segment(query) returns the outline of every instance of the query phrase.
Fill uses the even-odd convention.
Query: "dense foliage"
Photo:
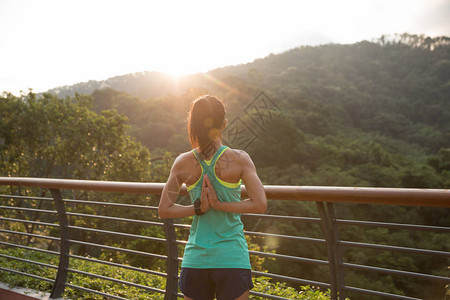
[[[32,93],[19,96],[4,94],[0,101],[0,175],[135,181],[165,181],[174,155],[190,149],[186,134],[186,118],[190,103],[195,97],[207,93],[218,95],[226,101],[229,125],[236,121],[249,125],[255,137],[245,148],[254,160],[261,178],[265,184],[435,188],[449,188],[450,181],[450,39],[446,37],[432,38],[406,34],[348,45],[328,45],[296,48],[281,54],[268,56],[248,64],[228,67],[176,79],[157,73],[141,73],[113,78],[103,82],[91,82],[57,89],[59,97],[49,93],[38,96]],[[335,207],[339,218],[450,226],[448,209],[366,205],[340,205]],[[449,251],[450,237],[445,234],[344,226],[340,228],[341,239]],[[348,248],[345,254],[348,262],[447,276],[448,260],[386,252]],[[442,297],[443,288],[431,282],[415,282],[399,277],[347,271],[346,283],[352,286],[375,289],[429,299]],[[312,237],[322,237],[321,228],[312,224],[297,224],[293,222],[267,222],[249,218],[245,220],[245,229]],[[325,259],[326,254],[324,247],[305,245],[283,240],[254,238],[252,243],[278,253]],[[280,274],[297,276],[315,280],[328,281],[328,270],[317,266],[265,260],[258,267]],[[271,201],[267,212],[284,215],[317,216],[315,204]],[[262,90],[275,104],[258,125],[248,111],[262,108],[253,102]],[[157,199],[135,199],[126,197],[112,201],[155,205]],[[149,232],[133,226],[129,232],[157,236],[162,232]],[[93,221],[92,226],[110,229],[116,225]],[[132,246],[137,249],[149,246],[136,240]],[[90,254],[89,249],[78,249],[79,254]],[[99,196],[85,194],[92,201]],[[163,253],[165,248],[159,247],[154,252]],[[92,94],[84,97],[73,92]],[[93,208],[80,207],[87,211]]]
[[[127,118],[111,110],[98,114],[90,110],[91,97],[77,95],[73,98],[60,99],[50,93],[39,97],[31,93],[17,97],[7,93],[0,100],[0,175],[5,176],[19,176],[107,180],[138,181],[149,181],[150,177],[150,155],[149,150],[143,147],[127,134]]]
[[[134,284],[154,288],[161,290],[165,289],[165,278],[154,275],[98,263],[81,260],[72,260],[69,267],[84,272],[103,276],[133,283]],[[113,282],[99,278],[88,277],[84,274],[70,273],[69,277],[67,281],[73,285],[129,299],[164,299],[164,295],[160,293],[144,290],[140,288],[123,284],[118,282]],[[300,292],[282,283],[272,283],[265,277],[258,277],[254,279],[255,283],[254,291],[271,295],[284,297],[289,299],[310,300],[326,300],[330,299],[328,292],[323,292],[308,286],[302,286]],[[52,284],[48,282],[33,278],[0,271],[0,281],[11,286],[21,286],[49,293],[51,292]],[[2,267],[11,268],[23,272],[54,280],[56,274],[56,269],[40,266],[33,265],[12,259],[2,264]],[[55,266],[55,256],[43,253],[39,253],[32,251],[9,249],[10,250],[0,249],[0,253],[20,258],[26,258],[33,261]],[[64,298],[69,299],[106,299],[103,296],[86,292],[78,289],[67,287],[64,294]],[[252,299],[256,300],[263,299],[259,297],[253,297]]]

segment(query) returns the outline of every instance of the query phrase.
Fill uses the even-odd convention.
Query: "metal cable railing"
[[[183,297],[178,291],[177,284],[182,251],[190,224],[175,222],[169,219],[161,221],[157,219],[151,220],[136,219],[131,216],[102,214],[106,209],[147,211],[155,217],[157,206],[73,199],[63,199],[61,193],[67,190],[94,191],[125,194],[159,195],[164,185],[159,183],[137,183],[6,177],[0,179],[0,187],[34,187],[51,190],[52,197],[17,195],[0,195],[1,224],[22,224],[33,228],[30,233],[6,228],[0,229],[0,246],[15,248],[57,256],[59,260],[58,266],[29,259],[0,254],[1,258],[57,270],[54,279],[0,266],[0,271],[21,275],[53,283],[51,298],[61,297],[66,287],[115,299],[127,299],[122,296],[115,295],[77,285],[66,281],[73,273],[106,282],[122,284],[148,292],[163,295],[165,300]],[[275,259],[276,261],[320,266],[328,270],[329,280],[325,282],[311,278],[300,278],[300,274],[291,275],[270,273],[254,270],[251,274],[297,285],[310,285],[330,290],[331,299],[344,299],[348,295],[362,294],[394,299],[419,299],[413,297],[349,286],[345,282],[345,270],[354,270],[437,282],[443,286],[450,283],[448,277],[353,263],[345,261],[345,248],[360,248],[430,256],[449,260],[450,252],[346,240],[341,239],[338,229],[344,226],[370,227],[439,233],[450,233],[450,227],[339,219],[336,217],[334,204],[339,203],[352,203],[417,206],[422,207],[450,207],[450,192],[446,190],[366,188],[265,186],[267,198],[275,200],[310,201],[316,203],[318,217],[305,217],[262,214],[244,214],[242,219],[255,218],[272,222],[291,222],[297,224],[313,224],[322,228],[323,237],[298,236],[290,234],[246,230],[244,235],[254,238],[269,238],[301,244],[316,245],[326,253],[326,259],[314,257],[302,257],[285,254],[251,250],[249,255],[260,258]],[[165,288],[149,286],[101,274],[95,274],[69,266],[69,262],[83,261],[110,266],[159,277],[165,280]],[[83,247],[99,254],[104,250],[122,255],[145,257],[165,266],[165,272],[147,269],[95,257],[74,254],[74,249]],[[106,236],[119,240],[135,241],[142,240],[152,245],[165,244],[165,253],[153,253],[144,249],[133,249],[126,247],[127,243],[109,244],[102,243]],[[164,236],[150,236],[126,232],[129,226],[164,228]],[[83,225],[90,223],[85,220],[102,220],[112,228],[96,228]],[[250,295],[268,299],[287,299],[283,297],[252,291]],[[36,247],[30,247],[30,239],[47,240]],[[48,203],[36,208],[28,202]],[[41,248],[50,243],[57,251]],[[78,207],[89,207],[88,211],[77,212]],[[37,230],[38,227],[53,228],[49,231]],[[181,194],[186,196],[187,192],[183,187]],[[242,193],[245,198],[246,192],[244,187]],[[29,238],[24,245],[23,238]]]

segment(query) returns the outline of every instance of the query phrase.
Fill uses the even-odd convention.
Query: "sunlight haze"
[[[143,71],[159,71],[177,75],[206,71],[223,66],[240,64],[303,45],[315,45],[331,43],[351,43],[379,38],[383,34],[407,33],[433,36],[450,35],[450,2],[445,0],[377,1],[196,1],[25,1],[0,0],[0,92],[8,91],[16,94],[31,88],[36,92],[42,92],[55,87],[93,80],[101,80],[124,74]]]

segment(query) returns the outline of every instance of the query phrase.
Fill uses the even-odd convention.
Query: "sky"
[[[364,40],[374,40],[385,34],[406,33],[433,36],[450,36],[450,0],[298,0],[294,1],[276,0],[179,1],[123,0],[0,0],[0,92],[7,91],[16,95],[31,88],[35,92],[43,92],[56,87],[94,80],[102,80],[112,77],[141,71],[157,71],[169,73],[176,76],[206,71],[224,66],[246,63],[300,46],[333,43],[349,44]]]

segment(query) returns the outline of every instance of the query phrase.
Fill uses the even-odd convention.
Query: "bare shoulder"
[[[250,156],[246,151],[238,149],[233,149],[229,148],[227,151],[229,156],[231,160],[235,161],[239,164],[243,166],[254,165]]]
[[[201,168],[194,154],[190,151],[188,152],[182,153],[178,155],[173,164],[170,172],[172,176],[176,177],[179,182],[184,183],[188,185],[195,183],[198,178],[201,174]]]
[[[247,188],[253,188],[261,186],[261,182],[257,174],[256,168],[249,154],[243,150],[237,149],[230,149],[230,155],[233,155],[233,159],[237,162],[236,166],[240,173],[240,179],[242,179],[244,183]]]
[[[189,152],[185,152],[178,155],[175,160],[172,167],[173,170],[182,170],[194,166],[197,161],[194,154],[193,155],[192,151],[187,151]]]

